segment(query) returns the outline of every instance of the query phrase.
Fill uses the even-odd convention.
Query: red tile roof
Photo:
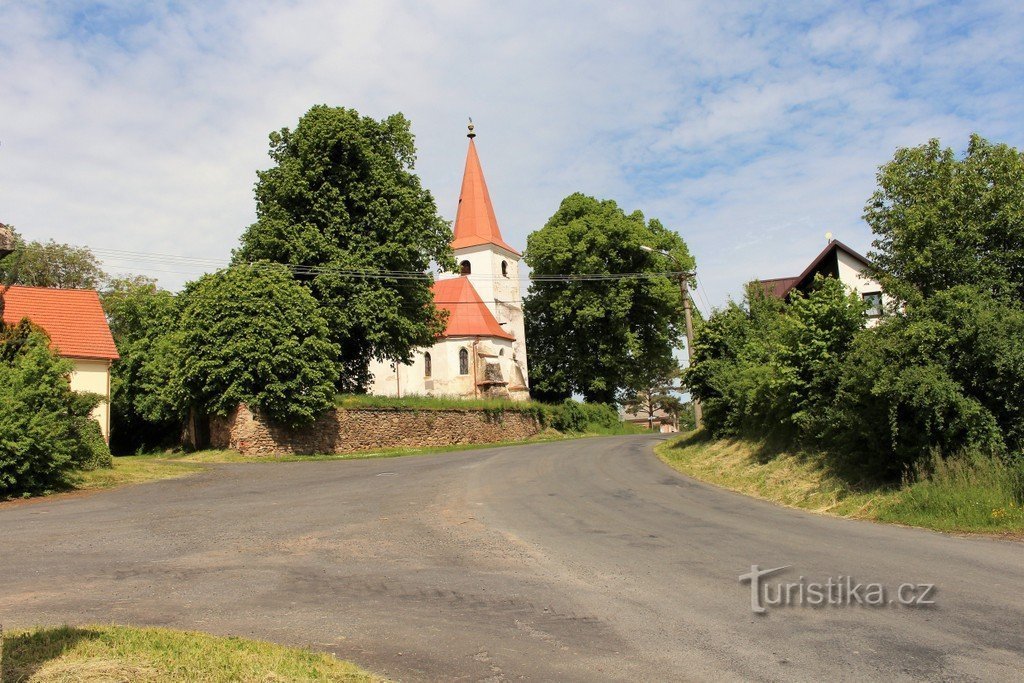
[[[9,324],[16,324],[26,317],[43,330],[51,337],[52,347],[62,356],[72,358],[116,360],[119,356],[96,290],[83,290],[12,286],[4,295],[3,321]]]
[[[473,139],[471,138],[469,144],[464,175],[454,229],[453,249],[457,249],[488,244],[494,244],[516,255],[521,255],[503,240],[500,231]]]
[[[799,281],[799,277],[789,277],[787,278],[778,278],[758,281],[768,296],[781,299],[785,297],[794,285]]]
[[[433,288],[435,302],[438,308],[449,311],[447,326],[443,336],[483,336],[514,339],[512,335],[502,328],[484,303],[466,276],[435,281]]]

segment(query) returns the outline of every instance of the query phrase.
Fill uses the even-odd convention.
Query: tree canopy
[[[284,265],[259,262],[255,264],[236,266],[205,276],[187,286],[181,301],[180,381],[187,403],[202,412],[224,415],[242,402],[287,427],[310,423],[333,404],[337,349],[329,338],[328,326],[309,290],[298,283]]]
[[[270,134],[270,154],[275,166],[259,172],[256,187],[257,221],[247,229],[234,256],[235,263],[266,260],[289,265],[319,303],[333,342],[340,348],[338,386],[347,391],[362,391],[368,383],[368,364],[373,358],[408,362],[415,347],[429,346],[444,327],[434,304],[428,278],[413,279],[384,275],[395,271],[427,273],[432,261],[453,271],[450,225],[438,215],[435,201],[414,173],[415,147],[409,121],[399,113],[378,121],[350,109],[317,105],[308,111],[293,130],[286,128]]]
[[[98,260],[88,248],[68,245],[49,240],[45,242],[27,241],[15,233],[15,247],[13,252],[0,260],[0,285],[16,285],[59,288],[99,289],[107,278]]]
[[[882,166],[878,174],[878,188],[865,207],[864,218],[876,235],[872,257],[884,287],[893,295],[911,305],[942,290],[968,284],[996,295],[1024,299],[1024,154],[1009,145],[991,143],[977,135],[972,135],[965,155],[959,159],[951,148],[942,148],[937,138],[917,147],[899,149],[891,162]]]
[[[689,272],[695,263],[682,239],[655,219],[647,220],[639,210],[627,215],[616,203],[575,193],[565,198],[544,227],[529,236],[525,259],[535,276],[559,274],[640,274],[633,278],[532,283],[524,307],[530,351],[531,390],[539,399],[558,400],[579,392],[589,401],[612,403],[645,366],[664,367],[671,362],[673,350],[679,346],[684,330],[680,292],[676,279],[656,274],[676,271],[676,264],[662,255],[645,252],[642,245],[672,253]]]
[[[101,299],[120,358],[113,364],[111,380],[111,447],[116,453],[133,452],[170,443],[177,437],[185,407],[183,392],[176,375],[181,356],[181,334],[178,323],[179,309],[177,299],[169,292],[159,288],[154,280],[143,276],[114,278],[101,293]]]

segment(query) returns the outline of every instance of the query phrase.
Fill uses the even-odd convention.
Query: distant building
[[[13,325],[27,318],[50,336],[52,349],[59,355],[70,360],[73,365],[70,381],[72,390],[99,394],[105,399],[93,412],[93,417],[99,422],[104,438],[109,441],[110,419],[110,377],[111,365],[119,356],[97,293],[93,290],[58,289],[34,287],[12,286],[3,293],[3,322]]]
[[[373,377],[371,393],[384,396],[437,395],[470,398],[488,396],[526,400],[529,396],[525,332],[518,266],[522,255],[503,240],[489,194],[475,146],[472,125],[452,244],[460,274],[444,276],[435,282],[433,289],[436,307],[449,313],[446,329],[433,346],[417,351],[411,364],[373,362],[370,367]]]
[[[836,278],[852,291],[857,293],[869,306],[867,313],[869,327],[875,326],[893,301],[883,291],[881,285],[869,272],[870,263],[866,258],[839,241],[832,239],[825,248],[805,269],[799,276],[759,280],[766,293],[780,299],[787,300],[796,291],[806,293],[811,289],[816,275]]]
[[[655,410],[653,415],[649,415],[646,411],[640,410],[635,413],[629,413],[627,412],[622,415],[623,421],[645,428],[652,428],[661,433],[674,433],[679,431],[678,420],[660,408]]]

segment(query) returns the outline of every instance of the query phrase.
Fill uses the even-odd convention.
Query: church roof
[[[11,326],[26,318],[44,330],[50,337],[52,348],[61,356],[73,358],[111,360],[117,360],[119,356],[97,293],[93,290],[61,289],[20,286],[12,286],[5,292],[1,292],[3,297],[3,321]]]
[[[440,309],[450,311],[444,336],[448,337],[459,336],[482,336],[514,339],[513,335],[504,330],[484,303],[467,277],[462,276],[436,281],[433,286],[435,304]]]
[[[473,139],[474,135],[471,128],[469,146],[457,213],[454,228],[454,239],[451,247],[456,250],[463,248],[489,244],[496,245],[517,255],[521,254],[507,244],[502,238]]]

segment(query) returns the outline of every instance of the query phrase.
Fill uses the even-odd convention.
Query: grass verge
[[[761,443],[738,439],[712,440],[702,433],[690,433],[658,445],[655,450],[661,459],[678,471],[704,481],[742,493],[792,507],[845,517],[867,519],[952,532],[981,532],[1018,534],[1024,531],[1024,510],[1020,505],[1024,493],[1024,471],[993,458],[970,456],[935,461],[917,471],[900,485],[882,484],[858,479],[841,470],[827,453],[779,451]]]
[[[326,654],[233,637],[223,638],[201,633],[155,628],[133,628],[117,626],[90,626],[79,628],[65,627],[10,632],[4,635],[0,679],[6,682],[60,683],[76,681],[142,681],[153,683],[184,681],[217,683],[231,681],[384,681],[354,665]]]
[[[190,475],[205,469],[201,464],[177,459],[171,459],[155,456],[124,456],[113,458],[113,467],[75,472],[72,483],[74,490],[101,490],[126,485]]]

